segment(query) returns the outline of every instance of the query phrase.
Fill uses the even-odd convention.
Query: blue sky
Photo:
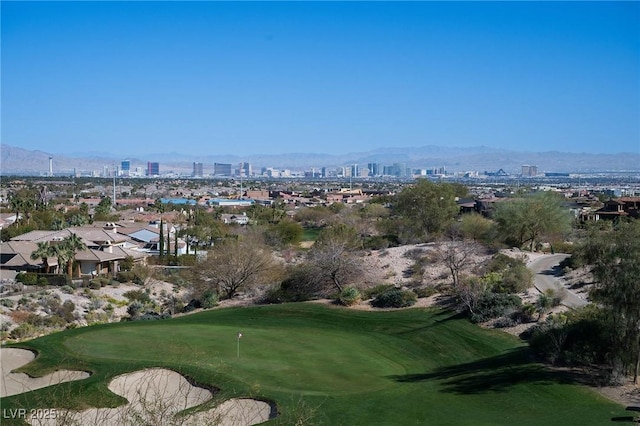
[[[339,153],[366,151],[382,147],[443,146],[484,146],[517,150],[603,153],[640,152],[640,2],[66,2],[1,2],[2,94],[2,143],[54,153],[101,151],[129,155],[176,152],[188,154]]]

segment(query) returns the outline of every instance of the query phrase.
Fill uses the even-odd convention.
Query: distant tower
[[[195,177],[203,177],[203,163],[199,162],[193,162],[193,171],[192,176]]]
[[[52,177],[53,175],[53,157],[51,156],[49,156],[49,177]]]
[[[121,174],[124,176],[129,176],[130,174],[130,164],[131,166],[130,160],[124,160],[122,161],[121,162]]]

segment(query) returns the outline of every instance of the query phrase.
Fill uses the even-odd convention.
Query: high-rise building
[[[369,172],[369,176],[380,176],[381,174],[380,164],[378,163],[368,163],[367,167]]]
[[[537,166],[533,165],[523,165],[521,169],[521,175],[524,177],[532,177],[537,176]]]
[[[122,161],[121,162],[121,175],[124,176],[129,176],[130,174],[130,160],[124,160]]]
[[[146,175],[149,176],[158,176],[160,175],[159,168],[159,163],[157,162],[148,162],[147,165],[147,170]]]
[[[245,162],[241,162],[240,164],[239,162],[238,175],[241,176],[248,177],[252,175],[252,168],[250,163]]]
[[[219,176],[231,176],[232,174],[232,164],[214,163],[214,175]]]
[[[195,177],[203,177],[203,163],[199,162],[193,162],[193,171],[192,176]]]

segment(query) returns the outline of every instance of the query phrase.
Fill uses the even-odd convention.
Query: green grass
[[[320,227],[305,227],[303,230],[301,241],[306,242],[312,241],[316,241],[317,238],[320,233],[324,228]]]
[[[85,369],[95,373],[88,379],[3,399],[2,408],[60,406],[115,406],[122,401],[108,392],[106,385],[111,377],[124,372],[152,366],[171,367],[202,385],[221,388],[222,396],[255,396],[276,402],[282,415],[270,423],[289,425],[298,413],[314,413],[314,424],[341,425],[584,425],[608,423],[612,417],[625,415],[624,407],[607,401],[588,389],[575,384],[571,377],[552,372],[531,361],[527,347],[511,336],[479,328],[445,311],[417,309],[387,312],[363,312],[308,303],[246,308],[220,309],[164,321],[110,324],[66,331],[19,345],[37,350],[42,354],[25,370],[35,376],[59,368]],[[237,357],[237,331],[243,332]]]

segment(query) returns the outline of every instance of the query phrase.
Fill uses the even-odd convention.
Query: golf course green
[[[197,385],[219,390],[220,398],[251,397],[276,403],[279,415],[269,424],[291,425],[304,418],[307,424],[347,425],[594,425],[610,423],[611,418],[625,415],[624,407],[609,401],[579,384],[569,375],[553,371],[533,362],[527,346],[514,337],[504,333],[482,329],[448,311],[437,309],[413,309],[378,312],[357,311],[313,303],[302,303],[241,308],[216,309],[169,320],[109,324],[69,330],[12,346],[37,350],[39,357],[21,370],[37,377],[60,368],[91,371],[93,376],[82,381],[70,382],[2,399],[2,408],[55,407],[85,408],[91,406],[117,406],[124,401],[107,390],[111,378],[123,373],[149,367],[164,367],[181,373]]]

